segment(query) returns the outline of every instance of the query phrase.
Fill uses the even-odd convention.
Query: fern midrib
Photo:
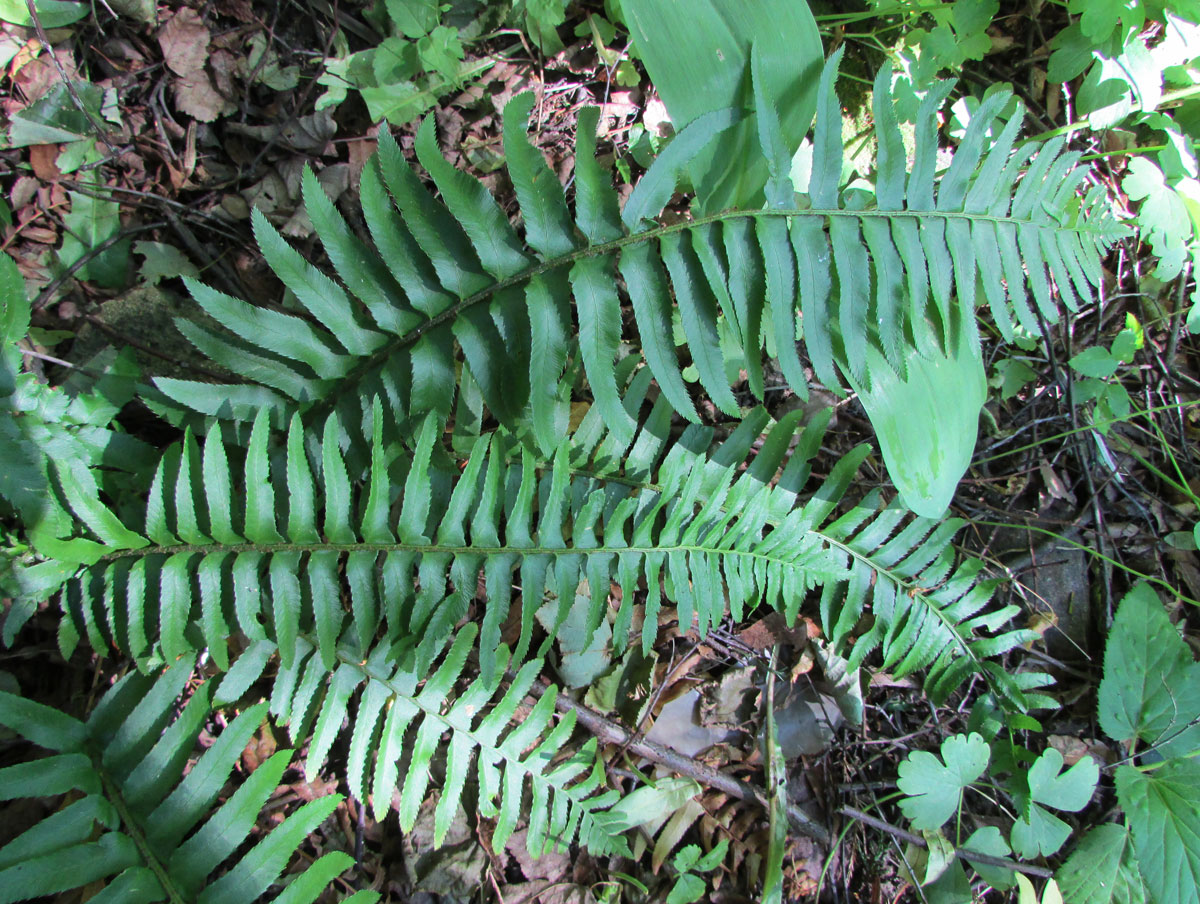
[[[900,218],[979,221],[1025,225],[1045,225],[1031,216],[1022,218],[956,211],[881,210],[877,209],[852,210],[839,209],[771,209],[726,211],[630,234],[603,244],[591,245],[536,264],[464,298],[403,334],[392,338],[349,370],[338,382],[338,388],[315,402],[303,413],[306,423],[332,410],[340,394],[357,384],[366,373],[399,350],[413,345],[426,334],[457,318],[465,311],[505,290],[525,283],[540,275],[568,266],[580,260],[609,255],[627,246],[711,224],[741,219],[817,217],[866,219],[877,218],[892,220]],[[1101,231],[1092,221],[1087,220],[1069,227],[1053,224],[1058,229],[1084,233]]]
[[[911,582],[890,570],[875,563],[865,554],[859,552],[844,542],[834,539],[815,527],[807,531],[829,545],[842,551],[855,560],[865,564],[907,590],[922,590],[920,583]],[[568,467],[569,474],[575,476],[621,484],[632,488],[660,494],[665,493],[665,487],[659,484],[595,472],[575,467]],[[764,520],[764,524],[774,528],[780,527],[780,519],[767,515]],[[724,512],[729,512],[728,504],[722,503],[717,507]]]
[[[264,544],[248,542],[239,544],[181,544],[173,546],[149,546],[116,551],[102,556],[97,562],[111,562],[131,558],[143,558],[153,555],[171,556],[181,554],[235,554],[253,552],[265,555],[283,553],[312,553],[326,551],[342,553],[363,552],[415,552],[427,554],[472,555],[495,556],[499,555],[546,556],[638,553],[642,554],[688,552],[726,556],[735,555],[791,567],[805,567],[802,563],[790,562],[778,557],[735,548],[725,549],[689,544],[637,546],[558,547],[476,546],[450,546],[434,544],[356,542],[352,543],[291,543],[287,542]]]
[[[92,756],[93,766],[100,778],[106,797],[116,810],[126,832],[141,854],[143,861],[154,874],[171,904],[187,904],[187,900],[175,886],[168,871],[158,860],[124,800],[119,787],[111,775],[107,771],[98,757]]]
[[[877,576],[882,575],[900,587],[911,600],[921,600],[921,605],[933,612],[938,619],[950,632],[963,652],[978,666],[982,667],[982,661],[970,648],[968,639],[962,637],[956,629],[956,625],[945,617],[944,612],[937,606],[926,603],[924,598],[928,589],[917,582],[908,580],[889,569],[878,565],[867,555],[859,552],[846,543],[833,538],[813,527],[807,533],[819,538],[828,545],[844,552],[851,558],[871,568]],[[634,488],[662,494],[665,490],[662,485],[611,475],[603,475],[577,467],[568,467],[569,474],[575,476],[618,483]],[[774,528],[779,526],[780,520],[767,515],[764,523]],[[980,668],[980,672],[991,687],[991,679]],[[728,512],[728,505],[723,503],[717,507],[722,511]]]

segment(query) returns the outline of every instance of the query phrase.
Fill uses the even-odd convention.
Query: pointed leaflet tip
[[[770,94],[763,70],[764,64],[757,44],[751,44],[751,72],[758,139],[768,165],[769,177],[765,189],[768,206],[779,209],[793,208],[795,204],[793,185],[790,176],[792,150],[786,145],[774,99]]]

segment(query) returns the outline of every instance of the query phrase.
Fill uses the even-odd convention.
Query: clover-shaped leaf
[[[924,751],[913,752],[900,764],[898,787],[907,796],[900,801],[900,808],[917,829],[937,829],[955,813],[961,802],[963,790],[982,775],[990,759],[990,750],[985,740],[977,732],[969,735],[953,735],[942,743],[941,752],[944,765],[934,754]]]
[[[974,832],[967,840],[960,851],[961,857],[971,864],[981,878],[994,888],[1004,890],[1011,888],[1015,881],[1014,871],[988,863],[977,862],[971,857],[971,853],[987,854],[996,857],[1007,857],[1011,852],[999,829],[994,826],[986,826]]]
[[[1014,795],[1021,804],[1024,814],[1013,826],[1011,838],[1013,848],[1023,859],[1049,855],[1058,850],[1070,834],[1070,827],[1048,811],[1045,807],[1074,812],[1080,810],[1088,803],[1099,777],[1098,765],[1089,757],[1085,757],[1062,773],[1063,759],[1059,751],[1049,748],[1032,765],[1026,776],[1027,790],[1014,790]]]

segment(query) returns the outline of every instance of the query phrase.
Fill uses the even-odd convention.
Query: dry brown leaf
[[[157,37],[167,65],[177,75],[185,77],[195,74],[202,69],[207,58],[210,33],[195,10],[185,7],[177,12],[160,30]]]
[[[238,59],[231,51],[218,49],[213,51],[209,59],[209,65],[215,85],[220,93],[225,97],[233,97],[237,95],[234,79],[238,69]]]
[[[53,182],[58,180],[62,174],[57,165],[56,160],[59,153],[59,146],[55,143],[29,146],[29,154],[30,164],[36,177],[45,182]]]
[[[257,20],[249,0],[217,0],[215,7],[221,14],[238,20],[246,24],[252,24]]]
[[[198,71],[187,77],[180,77],[174,84],[176,109],[200,122],[214,122],[220,115],[237,109],[218,93],[207,74],[202,71]]]
[[[18,212],[32,201],[38,190],[38,182],[35,178],[27,176],[21,176],[14,183],[9,196],[12,209]]]
[[[47,55],[43,54],[23,65],[13,76],[13,82],[26,102],[31,103],[42,97],[51,87],[60,83],[65,75],[67,79],[74,81],[78,79],[79,74],[73,53],[68,47],[53,52],[58,64]]]

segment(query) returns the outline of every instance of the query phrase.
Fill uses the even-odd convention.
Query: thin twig
[[[1003,858],[981,853],[962,847],[956,849],[958,857],[1000,868],[1006,868],[1042,878],[1052,878],[1053,871],[1039,866],[1014,862]],[[838,813],[887,833],[898,839],[925,848],[927,844],[924,838],[850,807],[842,807]]]
[[[578,722],[602,742],[625,747],[629,752],[664,766],[676,773],[745,801],[755,801],[766,810],[770,805],[764,790],[707,766],[647,739],[635,739],[627,729],[574,700],[561,692],[555,698],[556,710],[574,713]],[[788,803],[787,814],[792,828],[826,845],[833,843],[831,833],[794,804]],[[534,683],[530,692],[539,697],[549,690],[549,685]]]
[[[39,40],[45,47],[52,63],[57,70],[71,100],[112,154],[116,155],[118,151],[109,139],[107,129],[96,120],[77,93],[61,62],[57,57],[52,44],[43,26],[36,8],[35,0],[26,0],[26,6]]]

